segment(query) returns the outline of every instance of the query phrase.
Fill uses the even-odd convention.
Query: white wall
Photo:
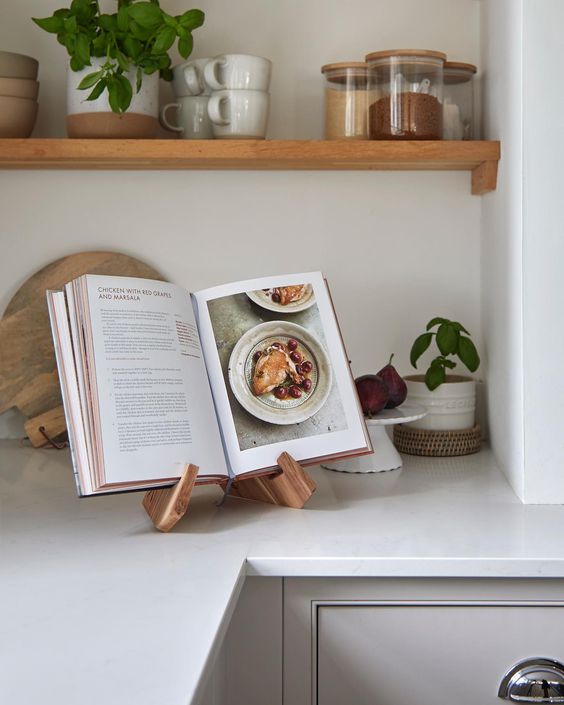
[[[522,56],[523,47],[522,0],[483,0],[482,7],[482,57],[483,123],[484,137],[503,141],[497,191],[482,198],[482,314],[487,376],[490,440],[498,462],[518,496],[524,500],[523,398],[522,257],[523,219],[522,208],[523,175]]]
[[[259,274],[322,269],[330,280],[354,370],[357,374],[379,370],[394,351],[400,372],[409,373],[409,345],[430,317],[441,314],[463,321],[482,349],[480,302],[480,227],[481,199],[470,195],[469,175],[465,173],[243,172],[0,172],[1,242],[0,273],[0,311],[28,275],[54,258],[87,249],[115,249],[140,257],[161,270],[167,277],[192,289]],[[228,51],[245,51],[269,56],[274,62],[270,137],[320,138],[322,134],[322,88],[320,66],[329,61],[361,58],[370,50],[406,46],[442,49],[454,58],[479,64],[479,3],[474,0],[400,0],[308,1],[208,0],[199,4],[207,13],[206,27],[196,34],[196,57]],[[0,46],[37,56],[41,63],[41,109],[37,136],[64,135],[64,49],[30,22],[28,16],[43,16],[62,4],[59,0],[22,0],[1,5]],[[163,0],[163,5],[172,12],[191,6],[179,0]],[[21,434],[20,425],[1,420],[4,433]]]
[[[563,300],[562,265],[564,258],[563,220],[561,206],[564,145],[557,132],[564,113],[564,94],[559,90],[564,56],[561,28],[564,22],[564,6],[551,0],[485,0],[482,13],[483,65],[488,67],[483,80],[486,136],[503,140],[498,190],[483,199],[482,239],[483,315],[484,338],[487,342],[490,431],[492,444],[500,464],[518,495],[527,503],[564,503],[564,381],[561,370],[564,330],[561,324]]]
[[[562,374],[562,357],[564,350],[563,308],[564,304],[563,266],[564,260],[564,218],[562,213],[564,146],[559,130],[564,121],[564,92],[560,89],[564,64],[564,43],[562,37],[564,22],[564,4],[553,0],[524,0],[525,54],[524,152],[525,162],[523,268],[524,304],[524,366],[525,380],[524,403],[525,439],[525,500],[529,503],[564,503],[564,378]]]

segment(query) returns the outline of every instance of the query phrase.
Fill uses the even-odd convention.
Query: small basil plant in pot
[[[191,54],[193,46],[192,32],[204,24],[204,13],[198,9],[191,9],[175,17],[161,9],[159,0],[117,0],[115,14],[103,14],[98,0],[72,0],[70,7],[56,10],[51,17],[32,19],[41,29],[56,35],[58,42],[65,47],[71,59],[67,76],[67,130],[70,137],[127,138],[151,138],[156,136],[158,129],[158,79],[172,80],[171,59],[168,52],[176,44],[180,55],[184,60]]]
[[[437,316],[428,322],[426,331],[417,337],[411,348],[410,359],[412,366],[417,369],[418,361],[434,341],[439,353],[430,363],[424,375],[410,375],[404,378],[406,382],[409,400],[427,408],[428,414],[422,419],[411,424],[412,427],[438,431],[447,430],[460,430],[473,428],[475,423],[475,380],[470,377],[451,373],[457,366],[457,359],[473,374],[480,366],[480,358],[468,331],[458,322]]]

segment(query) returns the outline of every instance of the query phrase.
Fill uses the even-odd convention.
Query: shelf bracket
[[[498,169],[498,161],[484,161],[472,170],[472,195],[483,195],[496,189]]]

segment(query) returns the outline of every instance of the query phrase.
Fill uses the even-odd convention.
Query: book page
[[[331,458],[370,452],[370,443],[327,287],[320,272],[250,280],[204,290],[193,295],[197,311],[200,336],[229,463],[235,475],[276,467],[278,456],[285,450],[302,463],[312,463]]]
[[[227,475],[227,467],[190,297],[183,288],[164,282],[126,277],[88,275],[78,280],[84,310],[88,318],[83,326],[86,348],[95,368],[90,370],[96,437],[101,440],[105,484],[109,485],[178,477],[186,463],[198,464],[201,475]]]

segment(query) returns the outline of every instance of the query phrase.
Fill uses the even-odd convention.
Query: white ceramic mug
[[[265,139],[269,107],[269,94],[265,92],[252,90],[224,90],[213,93],[209,100],[208,107],[208,114],[213,126],[214,137],[221,139]]]
[[[205,95],[210,95],[211,91],[210,87],[205,84],[204,77],[204,67],[212,59],[206,58],[188,61],[178,65],[173,68],[173,79],[172,83],[174,93],[177,98],[188,96]]]
[[[182,139],[210,139],[214,136],[211,122],[208,115],[208,108],[209,96],[185,96],[180,98],[175,102],[170,103],[162,107],[159,117],[161,125],[167,130],[181,134]],[[176,108],[177,112],[176,118],[177,124],[170,122],[167,117],[167,112],[172,108]]]
[[[215,91],[228,89],[241,90],[254,90],[268,92],[270,83],[272,64],[268,59],[256,56],[241,54],[226,54],[214,58],[207,62],[204,68],[204,77],[206,85]]]

